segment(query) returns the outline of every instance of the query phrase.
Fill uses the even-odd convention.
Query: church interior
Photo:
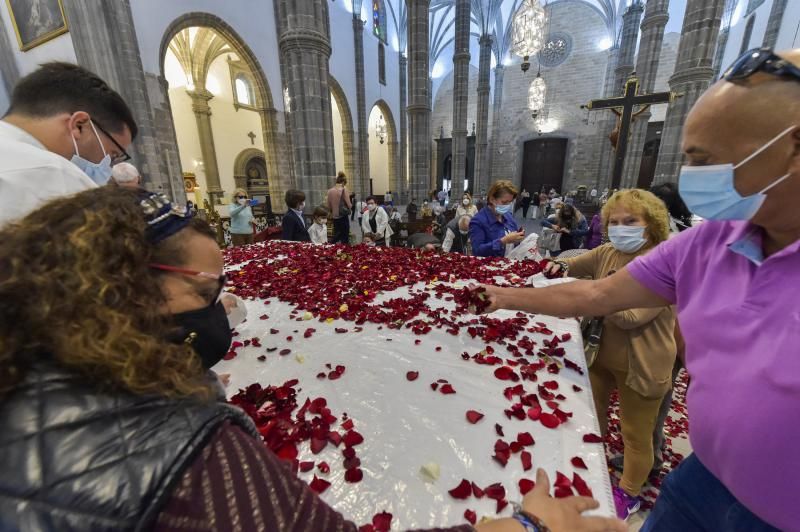
[[[694,105],[750,49],[800,49],[800,0],[8,0],[0,6],[0,116],[10,108],[17,83],[51,60],[76,64],[98,75],[128,104],[139,130],[126,152],[140,176],[138,184],[209,222],[226,264],[220,287],[237,296],[247,315],[214,367],[224,398],[254,419],[257,438],[318,495],[286,502],[311,520],[292,529],[289,514],[267,519],[256,511],[245,520],[201,524],[150,515],[153,530],[349,530],[351,520],[363,530],[488,526],[495,519],[499,530],[670,530],[646,524],[667,475],[693,452],[686,403],[692,378],[676,363],[661,424],[663,446],[638,490],[635,509],[628,489],[625,525],[563,524],[552,516],[526,523],[529,514],[512,505],[542,482],[529,463],[548,472],[556,502],[573,495],[593,496],[600,504],[590,515],[620,517],[616,485],[629,481],[621,470],[629,435],[619,408],[629,399],[614,392],[607,414],[596,412],[585,322],[510,309],[484,317],[472,284],[555,286],[543,276],[553,264],[575,267],[590,238],[566,248],[558,226],[566,209],[606,224],[604,205],[627,190],[677,186],[684,164],[683,131]],[[510,215],[522,238],[535,234],[536,260],[478,263],[465,250],[478,248],[471,225],[492,202],[498,182],[516,197]],[[286,244],[286,219],[298,214],[305,242],[314,224],[322,226],[324,247]],[[216,479],[232,494],[284,497],[255,487],[247,476]],[[328,504],[348,522],[315,520],[316,504]],[[252,215],[243,235],[235,227],[240,205]],[[514,256],[501,232],[494,257]],[[501,528],[501,518],[513,515],[518,528]],[[548,246],[555,225],[561,248]],[[0,516],[0,529],[25,529],[16,527]],[[41,520],[35,530],[56,530]],[[238,439],[226,449],[242,453]],[[462,248],[464,257],[442,252]]]

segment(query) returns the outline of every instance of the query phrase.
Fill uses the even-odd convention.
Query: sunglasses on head
[[[773,53],[773,50],[769,48],[761,48],[749,50],[739,57],[725,73],[723,77],[726,81],[733,82],[743,80],[759,72],[779,77],[792,79],[796,81],[800,81],[800,68],[788,61]]]

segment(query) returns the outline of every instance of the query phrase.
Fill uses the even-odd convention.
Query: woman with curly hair
[[[220,296],[226,283],[221,255],[209,226],[159,194],[103,187],[54,201],[0,232],[0,472],[0,530],[110,530],[207,531],[216,530],[357,531],[357,527],[327,505],[264,446],[250,419],[239,409],[216,400],[204,370],[220,360],[230,347],[231,333]],[[475,527],[481,531],[521,530],[520,523],[537,515],[553,530],[624,530],[618,522],[580,515],[597,504],[589,498],[549,499],[547,476],[540,472],[536,489],[527,495],[515,519],[502,519]],[[472,530],[467,525],[452,530]]]
[[[559,247],[559,253],[566,251],[580,248],[584,237],[590,233],[589,225],[582,213],[571,203],[567,202],[562,204],[559,210],[557,209],[554,221],[542,220],[541,225],[551,229],[560,234]]]
[[[604,434],[607,427],[607,409],[611,392],[619,389],[621,426],[625,450],[623,460],[623,475],[618,486],[613,487],[618,516],[624,518],[640,508],[638,496],[649,475],[654,462],[653,433],[662,399],[671,388],[673,366],[676,356],[674,307],[666,307],[621,311],[604,318],[597,357],[589,369],[596,408]],[[669,237],[670,217],[664,203],[650,192],[634,189],[621,191],[613,195],[602,209],[602,224],[611,241],[579,256],[551,263],[549,270],[554,273],[560,271],[572,277],[600,279],[621,270],[638,256],[645,254]]]

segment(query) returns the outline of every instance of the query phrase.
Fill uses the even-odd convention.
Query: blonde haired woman
[[[231,220],[230,229],[232,244],[235,247],[243,245],[252,244],[254,240],[253,225],[253,215],[251,207],[258,204],[258,200],[250,199],[246,190],[239,188],[233,193],[233,201],[229,208],[229,212]]]
[[[462,198],[461,203],[457,206],[455,218],[458,219],[463,216],[467,216],[474,217],[478,213],[478,209],[472,202],[472,198],[470,194],[465,192]]]
[[[596,408],[604,434],[608,423],[606,415],[610,395],[614,389],[619,389],[621,427],[625,447],[623,473],[618,487],[614,486],[614,497],[618,516],[623,519],[640,508],[639,494],[650,473],[654,460],[652,436],[662,399],[672,386],[672,371],[677,351],[674,334],[675,313],[671,305],[658,308],[636,309],[618,312],[605,317],[597,358],[589,369]],[[602,223],[611,241],[579,256],[552,263],[549,269],[553,272],[562,271],[571,277],[601,279],[621,270],[637,257],[647,253],[669,237],[670,216],[663,202],[650,192],[634,189],[621,191],[613,195],[602,209]]]

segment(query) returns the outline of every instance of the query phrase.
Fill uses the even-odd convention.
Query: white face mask
[[[323,226],[327,224],[327,219],[319,219],[318,222],[319,225],[323,225]]]
[[[608,232],[609,240],[616,249],[624,253],[634,253],[643,247],[648,242],[644,235],[646,226],[617,226],[608,226]]]
[[[248,202],[249,201],[245,198],[242,198],[237,200],[239,204],[243,206],[247,204]]]
[[[465,197],[462,201],[462,203],[464,206],[468,206],[470,204],[470,200],[466,198]]]
[[[368,210],[372,211],[376,209],[377,205],[373,204],[368,204],[367,206]]]

